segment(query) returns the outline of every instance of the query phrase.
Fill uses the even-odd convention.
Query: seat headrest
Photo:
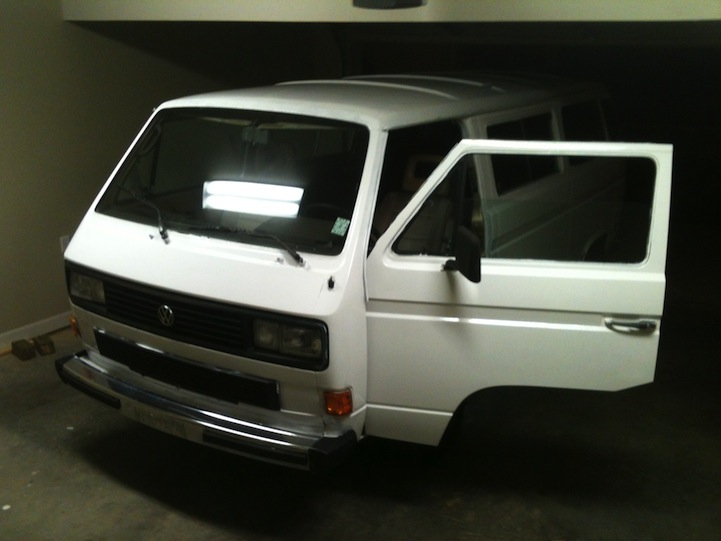
[[[403,190],[409,192],[416,192],[419,188],[441,161],[442,157],[437,155],[423,154],[413,155],[409,158],[404,172],[403,183]]]

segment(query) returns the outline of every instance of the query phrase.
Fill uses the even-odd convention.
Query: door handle
[[[650,334],[656,330],[657,326],[656,321],[647,319],[625,320],[608,317],[603,319],[605,326],[609,329],[618,332],[627,333]]]

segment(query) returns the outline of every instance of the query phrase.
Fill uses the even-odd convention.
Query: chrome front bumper
[[[91,361],[85,351],[56,360],[56,369],[63,382],[116,409],[129,418],[165,432],[206,445],[252,458],[296,468],[317,471],[329,468],[354,447],[357,440],[354,430],[349,430],[336,437],[329,437],[252,422],[178,402],[132,384],[106,372]]]

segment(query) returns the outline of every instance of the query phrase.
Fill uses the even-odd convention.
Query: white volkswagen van
[[[216,448],[296,468],[315,469],[334,462],[363,437],[374,436],[438,445],[455,412],[474,393],[495,386],[535,386],[612,391],[653,382],[664,294],[672,151],[668,145],[607,142],[614,138],[607,94],[597,86],[536,77],[492,75],[468,77],[382,76],[292,83],[176,99],[157,108],[110,177],[77,230],[65,254],[69,297],[85,350],[56,363],[62,380],[141,423]]]

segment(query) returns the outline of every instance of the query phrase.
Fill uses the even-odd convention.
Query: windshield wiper
[[[269,233],[257,232],[244,229],[218,225],[216,226],[196,226],[190,225],[187,229],[197,231],[211,231],[232,233],[250,237],[272,240],[274,242],[289,254],[296,262],[299,266],[303,266],[305,262],[303,258],[298,252],[277,236]]]
[[[263,238],[272,240],[284,249],[296,262],[299,266],[303,266],[305,262],[302,256],[294,249],[277,236],[267,233],[262,233],[242,231],[242,233],[259,238]]]
[[[160,235],[163,240],[165,244],[169,244],[169,238],[167,230],[164,225],[162,214],[158,206],[146,198],[142,196],[138,195],[133,191],[124,187],[121,187],[121,190],[131,195],[134,199],[143,204],[151,208],[156,212],[157,218],[157,224]]]

